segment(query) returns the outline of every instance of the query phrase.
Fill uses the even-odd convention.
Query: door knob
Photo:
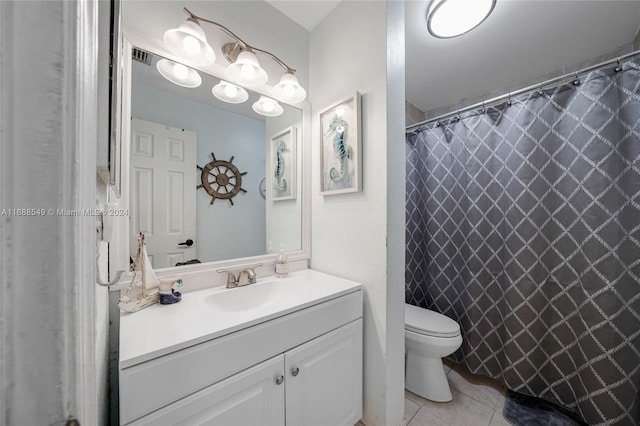
[[[191,239],[187,239],[186,241],[178,244],[178,245],[182,246],[186,246],[189,247],[193,245],[194,241]]]
[[[297,367],[293,367],[295,368],[292,368],[291,372],[292,376],[296,377],[299,373],[299,368]]]
[[[275,381],[277,385],[281,385],[283,383],[284,379],[283,375],[279,375],[276,379]]]

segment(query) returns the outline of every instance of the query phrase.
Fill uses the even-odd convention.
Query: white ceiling
[[[498,0],[493,12],[483,24],[465,35],[451,39],[438,39],[430,35],[426,29],[425,18],[428,1],[406,1],[406,99],[424,111],[455,105],[464,99],[471,99],[483,96],[498,89],[505,88],[543,76],[548,73],[592,59],[632,42],[640,24],[640,1],[604,1]]]
[[[465,35],[451,39],[436,39],[426,29],[426,10],[430,0],[406,0],[405,5],[406,26],[406,98],[424,112],[458,104],[465,99],[472,99],[540,77],[551,72],[583,62],[631,43],[640,25],[640,0],[619,1],[615,0],[498,0],[492,15],[481,25]],[[309,31],[315,27],[340,1],[267,1]]]
[[[340,0],[299,0],[295,1],[289,0],[264,0],[268,3],[288,17],[310,32],[342,1]]]

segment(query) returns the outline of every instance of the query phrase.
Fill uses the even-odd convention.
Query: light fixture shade
[[[300,102],[306,98],[306,92],[300,85],[294,74],[290,72],[286,72],[282,77],[279,82],[274,88],[275,94],[276,97],[283,102],[294,103]]]
[[[252,108],[255,112],[264,116],[280,116],[283,112],[283,107],[276,101],[270,98],[264,96],[260,96],[259,100],[255,102],[252,106]]]
[[[164,34],[164,40],[171,52],[180,57],[196,65],[209,65],[215,62],[215,54],[212,48],[207,42],[205,34],[203,30],[198,23],[191,19],[187,19],[177,28],[167,30]]]
[[[195,88],[201,86],[202,80],[198,72],[182,64],[166,59],[159,59],[156,65],[156,68],[163,77],[177,85],[188,88]]]
[[[238,56],[235,62],[229,65],[228,70],[232,79],[246,86],[252,87],[261,85],[267,82],[268,76],[265,70],[260,65],[256,56],[253,52],[244,49]]]
[[[496,3],[496,0],[433,0],[428,8],[427,17],[428,29],[431,34],[439,38],[452,38],[467,33],[481,24],[491,13]]]
[[[235,85],[231,83],[222,80],[212,88],[212,93],[216,98],[228,103],[240,103],[244,102],[248,99],[249,95],[247,91],[243,88]]]

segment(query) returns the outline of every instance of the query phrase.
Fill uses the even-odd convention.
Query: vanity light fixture
[[[257,113],[262,115],[272,117],[281,115],[283,112],[283,107],[276,101],[272,99],[265,96],[260,96],[259,100],[252,105],[252,109]]]
[[[182,64],[166,59],[161,59],[157,61],[156,68],[161,75],[168,80],[177,85],[188,88],[195,88],[200,86],[202,82],[201,77],[197,71]]]
[[[213,25],[231,37],[234,41],[221,46],[222,54],[230,64],[228,68],[229,75],[234,82],[249,87],[255,87],[265,84],[268,80],[267,72],[261,67],[257,57],[258,53],[269,57],[284,69],[284,74],[279,82],[274,88],[275,97],[284,102],[295,103],[300,102],[306,98],[306,92],[300,85],[294,74],[295,70],[286,64],[272,53],[255,47],[248,44],[226,27],[218,23],[196,15],[187,9],[182,8],[189,18],[178,27],[165,32],[164,39],[169,49],[176,55],[198,65],[210,65],[216,60],[211,47],[207,42],[201,23],[205,22]]]
[[[218,99],[228,103],[240,103],[244,102],[248,99],[249,95],[247,91],[243,88],[223,80],[222,79],[219,83],[212,88],[212,94]]]
[[[432,0],[427,13],[427,21],[428,31],[434,36],[438,38],[450,38],[465,34],[480,25],[492,12],[496,4],[496,0]]]
[[[164,40],[170,50],[176,54],[189,60],[196,65],[209,65],[215,62],[215,54],[212,48],[207,42],[205,34],[197,20],[190,17],[177,28],[168,30],[164,34]]]
[[[306,98],[306,91],[302,88],[294,74],[290,72],[286,72],[281,78],[279,82],[274,89],[277,97],[285,102],[294,103],[300,102]]]

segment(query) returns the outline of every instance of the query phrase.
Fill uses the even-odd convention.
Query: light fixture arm
[[[185,7],[182,9],[190,18],[197,22],[206,22],[215,26],[234,39],[240,45],[242,49],[255,52],[259,52],[268,56],[279,65],[284,68],[287,73],[295,73],[296,70],[290,67],[275,55],[269,52],[250,45],[222,24],[216,22],[196,15]]]

